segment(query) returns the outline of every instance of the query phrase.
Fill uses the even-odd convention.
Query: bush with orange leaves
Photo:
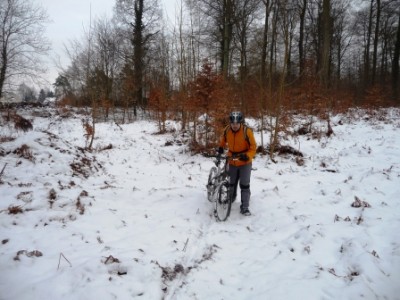
[[[224,126],[226,117],[228,113],[232,108],[230,101],[234,98],[228,84],[222,75],[218,74],[210,63],[206,61],[203,65],[201,70],[195,79],[189,84],[188,97],[184,105],[185,109],[188,113],[189,117],[189,121],[192,125],[192,137],[191,150],[197,152],[205,150],[216,145],[219,134]]]
[[[164,133],[166,130],[166,124],[168,105],[168,99],[166,95],[165,89],[161,86],[157,86],[152,88],[149,95],[149,108],[154,112],[156,120],[157,120],[160,133]]]

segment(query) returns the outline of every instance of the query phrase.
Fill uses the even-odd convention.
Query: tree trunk
[[[285,82],[287,74],[288,68],[289,57],[290,47],[290,35],[291,29],[290,18],[286,9],[286,3],[285,1],[280,13],[280,17],[283,23],[282,26],[284,46],[284,52],[283,65],[280,71],[280,76],[277,87],[277,92],[274,112],[275,120],[271,134],[270,141],[270,145],[269,154],[272,161],[274,161],[274,153],[276,148],[279,144],[279,138],[278,140],[281,124],[281,119],[283,107],[282,108],[282,103],[285,96]]]
[[[6,51],[4,48],[2,52],[2,57],[1,62],[2,60],[3,64],[0,69],[0,99],[2,98],[3,94],[3,90],[5,79],[7,68],[7,58]]]
[[[370,43],[372,32],[372,22],[373,8],[373,4],[374,0],[371,0],[370,9],[369,20],[367,32],[367,42],[365,50],[365,57],[364,62],[365,66],[364,75],[364,85],[366,85],[369,83],[370,79]]]
[[[266,63],[267,57],[268,37],[269,25],[270,5],[270,0],[265,0],[267,1],[263,1],[263,2],[265,6],[265,16],[264,23],[263,36],[262,47],[261,52],[262,50],[261,57],[261,61],[260,80],[262,85],[265,86],[266,78]]]
[[[299,38],[298,46],[299,50],[299,74],[301,77],[304,71],[305,58],[304,53],[304,34],[305,20],[305,16],[307,4],[307,0],[303,0],[303,1],[300,13],[300,19]]]
[[[322,23],[322,41],[321,64],[321,69],[320,71],[321,81],[324,87],[324,88],[328,88],[329,84],[330,62],[331,35],[331,19],[330,6],[331,8],[330,0],[323,0]]]
[[[230,54],[230,49],[232,38],[233,23],[232,18],[233,20],[233,5],[232,0],[223,0],[223,24],[222,41],[221,46],[222,44],[221,62],[222,72],[225,78],[227,78],[229,70]]]
[[[374,42],[373,59],[372,79],[372,83],[376,82],[375,81],[376,72],[377,60],[377,52],[379,36],[380,23],[381,5],[381,1],[379,0],[375,0],[377,1],[376,10],[376,21],[374,38]]]
[[[134,66],[134,76],[136,91],[135,90],[134,111],[134,115],[137,116],[136,105],[142,106],[144,105],[143,100],[143,57],[144,53],[143,44],[143,27],[144,29],[143,20],[143,11],[144,7],[143,0],[136,0],[134,3],[134,10],[135,14],[134,27],[132,41],[134,49],[134,56],[133,60]]]
[[[278,19],[277,15],[278,11],[277,6],[275,6],[273,15],[272,26],[271,39],[270,48],[270,52],[269,71],[269,90],[271,93],[272,89],[272,82],[274,74],[274,55],[276,46],[277,28],[277,23]]]
[[[396,40],[393,58],[392,69],[392,82],[393,96],[398,105],[400,105],[399,88],[400,90],[399,83],[399,69],[400,45],[400,12],[399,14],[398,26],[397,31]]]

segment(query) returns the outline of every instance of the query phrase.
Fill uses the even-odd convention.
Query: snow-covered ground
[[[391,109],[374,116],[360,112],[332,117],[333,136],[315,139],[308,135],[288,138],[282,142],[304,153],[304,165],[298,164],[293,156],[277,156],[275,164],[266,156],[258,156],[253,163],[251,207],[252,217],[239,215],[239,202],[234,202],[230,218],[225,222],[215,222],[212,204],[207,201],[205,185],[213,160],[199,155],[191,156],[181,144],[177,133],[157,134],[157,125],[146,120],[124,125],[112,123],[97,124],[93,153],[83,151],[85,140],[81,117],[63,118],[53,112],[47,117],[31,117],[34,131],[18,132],[1,121],[0,137],[16,137],[0,144],[0,235],[0,300],[69,299],[400,299],[400,110]],[[362,207],[351,207],[357,197]],[[260,133],[255,131],[257,142],[261,140]]]

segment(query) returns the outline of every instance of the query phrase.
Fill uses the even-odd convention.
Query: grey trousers
[[[233,201],[237,195],[237,186],[240,181],[242,208],[249,208],[250,196],[251,195],[250,188],[250,179],[251,175],[252,163],[250,163],[239,167],[235,166],[229,165],[229,170],[228,172],[230,177],[230,181],[232,196]]]

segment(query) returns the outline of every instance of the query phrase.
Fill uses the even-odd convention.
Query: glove
[[[224,150],[222,147],[219,147],[218,149],[218,153],[221,154],[223,154]]]
[[[249,159],[248,155],[245,153],[241,153],[239,156],[239,160],[244,161],[248,161]]]

